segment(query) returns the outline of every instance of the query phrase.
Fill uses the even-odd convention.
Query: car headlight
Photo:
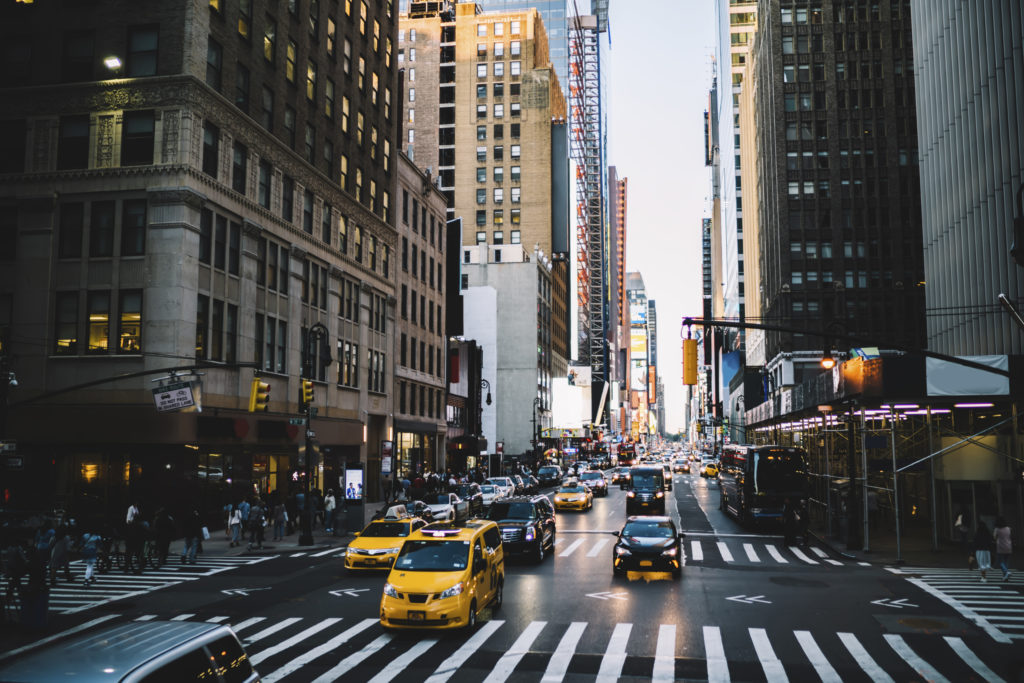
[[[463,592],[464,585],[463,582],[459,582],[440,594],[440,598],[443,599],[457,596]]]
[[[398,598],[399,597],[398,593],[396,589],[393,585],[389,583],[385,583],[384,588],[384,595],[394,598]]]
[[[386,548],[382,549],[384,553],[388,554],[395,553],[399,552],[401,549],[401,547],[394,547],[392,548]]]
[[[659,498],[663,497],[663,492],[659,490],[660,491],[657,491],[655,495]]]
[[[524,540],[529,541],[534,540],[536,536],[535,531],[532,527],[527,527],[524,536]]]
[[[677,555],[678,551],[679,550],[675,547],[663,551],[662,555],[667,556],[673,557]]]
[[[622,557],[631,555],[631,552],[627,549],[618,545],[615,549],[616,556]]]
[[[631,497],[629,498],[635,497],[635,495],[636,495],[634,491],[630,491],[628,492],[627,493],[627,497]]]

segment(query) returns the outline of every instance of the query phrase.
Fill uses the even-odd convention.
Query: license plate
[[[644,567],[651,567],[653,563],[649,560],[643,560],[639,562],[639,566]]]
[[[408,619],[411,621],[423,621],[425,618],[425,611],[408,611]]]

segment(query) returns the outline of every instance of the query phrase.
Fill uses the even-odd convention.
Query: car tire
[[[538,540],[536,551],[534,553],[534,558],[536,563],[539,564],[543,563],[546,555],[545,550],[543,539]]]
[[[624,577],[626,575],[626,571],[619,568],[613,566],[613,577],[620,578]]]
[[[496,611],[502,607],[503,601],[503,579],[500,579],[497,588],[495,595],[492,601],[492,609]]]
[[[465,630],[472,633],[475,629],[477,624],[476,601],[474,600],[470,603]]]

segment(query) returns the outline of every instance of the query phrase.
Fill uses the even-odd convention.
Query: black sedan
[[[612,554],[613,570],[614,576],[623,576],[628,571],[651,572],[671,572],[674,579],[680,578],[684,558],[682,542],[683,534],[679,533],[672,519],[667,516],[629,516],[620,532]]]

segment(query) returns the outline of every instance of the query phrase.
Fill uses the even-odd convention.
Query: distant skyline
[[[657,302],[660,374],[665,388],[666,434],[683,428],[683,410],[686,396],[682,382],[680,327],[684,316],[701,317],[701,219],[709,214],[710,175],[704,164],[703,114],[711,84],[715,49],[714,3],[671,0],[611,0],[609,19],[611,50],[608,68],[609,148],[607,163],[616,167],[619,177],[628,178],[626,269],[642,273],[648,298]]]

